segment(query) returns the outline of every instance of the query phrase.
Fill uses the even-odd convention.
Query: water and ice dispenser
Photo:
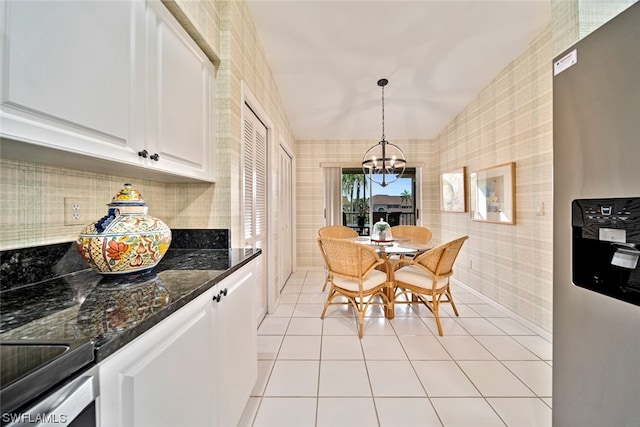
[[[611,198],[609,199],[581,199],[572,201],[572,280],[575,285],[640,306],[640,198]]]

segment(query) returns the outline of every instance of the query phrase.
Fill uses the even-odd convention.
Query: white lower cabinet
[[[168,426],[192,425],[197,426],[214,426],[217,407],[217,383],[216,350],[214,346],[213,333],[215,325],[210,292],[183,309],[116,353],[99,366],[100,388],[100,425],[104,427],[117,426]]]
[[[257,324],[256,315],[258,278],[259,274],[257,267],[263,261],[259,258],[252,261],[249,268],[231,281],[225,280],[221,288],[226,294],[217,306],[218,310],[218,328],[214,331],[217,338],[214,343],[219,351],[218,357],[217,373],[221,387],[218,387],[218,402],[223,402],[222,406],[218,405],[218,426],[237,426],[257,379]]]
[[[127,345],[98,365],[100,381],[99,416],[101,427],[136,427],[183,426],[200,427],[237,425],[257,378],[257,329],[255,311],[255,287],[254,260],[166,319]]]

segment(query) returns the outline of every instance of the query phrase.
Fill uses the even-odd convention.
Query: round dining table
[[[375,249],[384,261],[383,268],[387,275],[387,284],[385,293],[390,302],[394,297],[394,291],[392,277],[394,265],[397,261],[393,256],[396,255],[401,258],[408,254],[415,254],[423,252],[432,248],[428,244],[412,241],[407,238],[400,238],[384,241],[378,241],[365,236],[348,238],[349,239],[368,246]],[[385,317],[389,319],[394,319],[394,310],[390,307],[385,307]]]

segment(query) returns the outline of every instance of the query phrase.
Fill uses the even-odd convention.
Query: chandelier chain
[[[384,86],[382,86],[382,139],[383,141],[386,139],[385,136],[385,124],[384,105]]]

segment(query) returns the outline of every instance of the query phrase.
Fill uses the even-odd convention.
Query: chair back
[[[319,237],[324,238],[324,237],[333,238],[343,238],[358,237],[358,233],[350,227],[339,225],[332,225],[330,226],[326,226],[319,229],[318,232]]]
[[[436,276],[450,276],[453,272],[453,266],[458,255],[464,243],[470,236],[464,236],[438,246],[418,256],[413,261],[421,264]]]
[[[373,248],[351,240],[336,238],[321,237],[317,240],[328,269],[331,274],[340,276],[348,279],[360,281],[372,271],[376,267],[385,263]]]
[[[410,242],[427,244],[431,240],[432,236],[432,232],[427,228],[421,226],[411,225],[398,225],[391,227],[391,233],[394,238],[402,238],[409,239]]]

